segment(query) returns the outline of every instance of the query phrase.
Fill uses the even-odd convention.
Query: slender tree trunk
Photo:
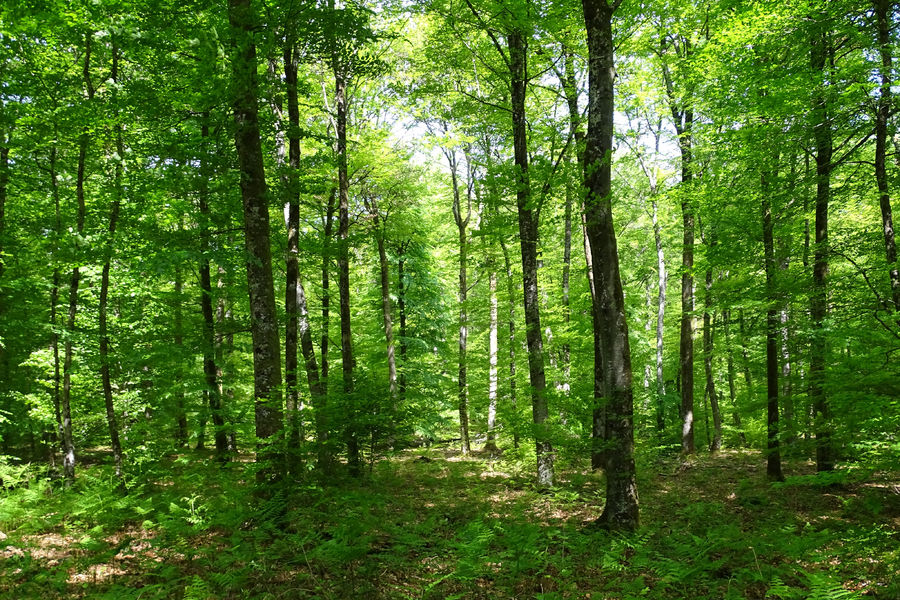
[[[830,409],[825,389],[827,354],[827,336],[825,330],[825,321],[827,317],[827,283],[829,259],[828,236],[828,216],[833,146],[829,109],[825,91],[823,87],[828,76],[828,32],[823,31],[814,33],[811,46],[811,65],[814,72],[821,73],[821,81],[817,84],[813,100],[813,130],[815,142],[815,154],[817,191],[816,196],[815,243],[813,277],[813,290],[811,298],[812,335],[809,374],[809,394],[815,417],[817,471],[832,471],[834,464],[831,441],[831,422]]]
[[[329,368],[328,354],[329,348],[330,308],[330,282],[331,248],[333,233],[334,212],[337,188],[332,187],[328,200],[326,208],[323,236],[322,281],[322,299],[321,303],[322,323],[322,332],[320,344],[322,387],[323,393],[327,393]],[[324,432],[327,439],[327,427]]]
[[[568,341],[571,316],[570,301],[570,282],[571,260],[573,188],[571,178],[566,179],[566,189],[564,223],[564,250],[562,280],[562,297],[564,326],[563,330],[564,340],[561,346],[561,358],[563,378],[561,385],[557,386],[559,391],[568,394],[570,387],[570,346]]]
[[[229,20],[233,30],[236,45],[232,62],[234,91],[235,140],[240,170],[240,181],[244,212],[244,229],[251,318],[250,322],[253,345],[255,416],[256,433],[259,445],[257,460],[277,459],[277,444],[282,435],[282,399],[280,388],[282,384],[278,321],[275,305],[267,195],[258,118],[257,65],[255,44],[253,40],[254,19],[249,0],[229,0]],[[260,470],[259,482],[271,477],[279,477],[278,470]]]
[[[9,179],[9,156],[10,150],[9,146],[10,140],[6,131],[1,125],[0,127],[0,279],[2,279],[5,269],[5,262],[2,257],[3,249],[3,243],[6,231],[5,224],[5,207],[7,196],[7,190]],[[4,349],[0,348],[0,354]]]
[[[489,378],[488,401],[487,437],[484,452],[497,453],[495,437],[498,391],[498,317],[497,276],[495,271],[491,270],[489,277],[490,311],[489,336]]]
[[[711,307],[712,269],[707,269],[705,277],[705,284],[704,313],[703,317],[704,325],[703,336],[704,366],[706,381],[706,394],[709,398],[711,411],[713,419],[713,438],[709,447],[712,453],[718,452],[721,448],[722,438],[722,423],[718,397],[713,370],[713,355],[714,345],[713,328]]]
[[[656,393],[657,397],[656,414],[657,431],[659,435],[663,434],[665,426],[665,386],[663,368],[664,319],[665,315],[667,279],[664,252],[661,237],[661,229],[658,218],[658,207],[657,202],[654,197],[651,202],[655,246],[657,257],[658,291],[657,304],[656,339]]]
[[[466,225],[458,225],[459,237],[459,254],[460,258],[458,291],[459,299],[458,376],[458,408],[460,425],[461,449],[464,455],[471,451],[469,433],[467,370],[467,361],[466,363],[468,329],[467,324],[467,245]],[[464,219],[466,224],[468,219]]]
[[[693,177],[692,142],[693,110],[686,100],[680,107],[675,97],[673,83],[668,69],[664,64],[664,76],[670,108],[678,138],[681,161],[681,181],[684,192],[682,202],[683,233],[682,270],[680,349],[681,411],[682,429],[682,451],[685,455],[695,452],[694,433],[694,360],[693,337],[694,286],[693,275],[695,231],[695,216],[693,204],[690,195],[690,188]],[[687,40],[681,40],[685,55],[690,55],[690,47]]]
[[[399,323],[399,336],[400,358],[398,382],[398,395],[400,404],[405,404],[407,388],[407,375],[406,375],[408,348],[407,339],[407,321],[406,300],[407,286],[406,282],[405,265],[406,260],[405,256],[407,247],[410,242],[406,241],[399,244],[397,251],[398,257],[398,291],[397,295]]]
[[[514,448],[518,449],[520,440],[520,434],[517,404],[515,332],[516,300],[515,285],[509,253],[505,243],[501,238],[500,243],[504,259],[504,263],[507,279],[507,292],[509,300],[508,315],[509,343],[509,395],[511,412],[513,416],[513,421],[512,425]]]
[[[175,268],[174,296],[174,321],[173,325],[174,335],[174,342],[179,360],[174,369],[174,376],[176,384],[176,389],[174,393],[176,420],[175,437],[176,447],[183,447],[187,443],[188,433],[185,405],[184,382],[184,370],[181,363],[184,357],[183,340],[184,333],[182,304],[183,288],[183,275],[181,263],[176,263]]]
[[[900,311],[900,275],[897,264],[897,253],[894,234],[891,203],[886,166],[888,131],[888,121],[890,117],[892,105],[892,59],[891,20],[893,16],[894,0],[874,0],[878,44],[881,61],[879,93],[876,116],[875,176],[879,193],[879,200],[882,218],[886,260],[888,264],[889,276],[891,287],[893,307],[895,311]]]
[[[124,191],[123,176],[123,168],[125,153],[121,124],[116,123],[114,127],[116,132],[115,144],[117,156],[115,160],[114,174],[115,192],[111,203],[104,265],[102,270],[99,303],[99,336],[100,368],[107,422],[113,455],[115,472],[120,488],[124,489],[123,459],[116,415],[113,400],[109,360],[109,340],[107,315],[109,284],[112,256],[114,252],[114,240]],[[117,47],[113,45],[113,59],[111,77],[114,82],[118,83],[119,52]]]
[[[538,214],[533,206],[528,169],[527,128],[525,109],[526,89],[528,79],[527,68],[528,41],[521,30],[514,29],[507,35],[511,81],[511,99],[518,220],[523,272],[524,305],[530,381],[532,394],[532,406],[536,445],[538,486],[551,487],[554,481],[554,453],[545,422],[548,417],[548,404],[544,366],[542,333],[540,319],[538,276]]]
[[[779,320],[775,301],[776,289],[775,276],[776,263],[774,247],[773,224],[770,197],[771,192],[770,179],[773,175],[765,171],[762,175],[762,201],[761,205],[763,228],[764,258],[765,266],[767,299],[768,303],[766,325],[767,405],[767,479],[774,481],[783,480],[779,442],[779,412],[778,349],[777,344]]]
[[[338,231],[339,243],[338,253],[340,318],[343,388],[344,393],[348,399],[352,399],[354,391],[354,381],[353,374],[355,363],[353,353],[351,331],[349,267],[349,186],[346,131],[347,119],[346,92],[346,78],[336,58],[333,67],[335,79],[335,103],[337,115],[336,121],[338,168],[339,225]],[[355,428],[356,412],[354,406],[350,411],[350,427],[345,433],[348,452],[348,464],[350,472],[353,476],[359,476],[361,468],[359,442]]]
[[[593,262],[594,280],[596,291],[595,299],[602,328],[600,362],[605,377],[607,393],[607,423],[609,442],[606,454],[606,505],[600,520],[608,527],[629,530],[637,529],[639,522],[638,498],[635,474],[633,427],[633,381],[623,289],[621,280],[611,201],[612,189],[611,173],[614,108],[614,71],[612,18],[615,7],[604,0],[582,0],[587,33],[589,60],[589,111],[585,153],[587,199],[585,203],[585,215]]]
[[[725,338],[727,367],[729,390],[729,396],[732,408],[732,416],[734,428],[738,431],[742,446],[746,446],[746,436],[743,430],[740,414],[737,403],[736,387],[735,380],[735,369],[731,339],[730,334],[730,326],[731,315],[729,311],[723,313],[723,323]]]
[[[69,305],[64,348],[63,375],[63,387],[61,399],[61,408],[63,428],[63,468],[66,485],[70,485],[74,482],[76,461],[71,416],[71,377],[73,350],[72,343],[78,306],[78,294],[80,279],[80,268],[76,265],[72,270],[69,289]],[[84,183],[85,184],[87,151],[90,140],[89,132],[85,130],[79,138],[79,153],[76,180],[77,215],[76,220],[76,247],[83,234],[86,211]],[[91,43],[92,33],[85,35],[85,47],[83,67],[83,74],[86,100],[93,100],[94,90],[90,75]]]
[[[299,191],[296,184],[298,175],[300,145],[294,117],[299,121],[299,113],[297,104],[296,71],[293,55],[293,41],[289,35],[283,47],[283,64],[285,85],[288,98],[288,122],[284,123],[284,109],[280,98],[276,96],[272,103],[276,118],[276,163],[281,173],[283,213],[287,234],[287,244],[285,258],[285,374],[285,405],[287,432],[287,450],[290,457],[290,470],[299,469],[300,427],[298,377],[298,323],[299,317],[298,298],[300,294],[299,269],[299,208],[297,197]],[[277,65],[273,57],[270,61],[270,72],[275,77]],[[285,142],[286,130],[291,138],[289,142],[290,149],[286,153]],[[285,155],[290,152],[290,159]]]
[[[390,270],[385,245],[385,238],[384,223],[380,215],[378,207],[374,198],[367,200],[367,204],[373,221],[374,233],[379,259],[380,285],[382,305],[382,313],[387,353],[389,389],[392,400],[396,403],[398,394],[395,349],[390,291]]]
[[[202,147],[200,162],[198,188],[198,200],[201,219],[200,236],[201,256],[199,268],[201,289],[200,302],[203,319],[203,366],[205,386],[204,393],[213,423],[216,454],[220,461],[227,460],[228,448],[227,435],[222,410],[222,398],[220,360],[216,355],[217,344],[213,311],[213,296],[211,280],[211,266],[210,262],[211,244],[209,228],[211,218],[209,204],[209,183],[211,176],[210,162],[211,158],[208,148],[209,132],[209,111],[202,113],[201,131]],[[221,298],[222,310],[224,316],[224,298]],[[221,277],[218,283],[220,288],[224,284]],[[202,432],[198,438],[198,445],[203,437]]]
[[[61,367],[59,351],[59,334],[57,316],[60,283],[60,275],[59,268],[56,263],[59,252],[59,242],[62,230],[61,219],[60,194],[57,170],[57,149],[55,145],[51,149],[49,167],[50,171],[51,191],[54,203],[55,215],[55,222],[53,248],[54,265],[50,295],[51,351],[53,358],[53,384],[52,399],[56,424],[55,440],[58,445],[64,441],[61,407]],[[60,449],[64,455],[66,450],[65,446],[61,445]],[[51,453],[53,457],[55,463],[55,453]]]

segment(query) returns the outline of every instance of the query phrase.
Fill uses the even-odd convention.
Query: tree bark
[[[633,382],[624,297],[620,273],[611,199],[612,191],[611,170],[614,121],[614,53],[612,17],[618,3],[611,5],[605,0],[583,0],[583,9],[587,33],[589,60],[589,111],[585,153],[587,199],[585,203],[585,215],[593,262],[595,297],[602,330],[601,338],[602,350],[599,355],[600,369],[606,376],[607,422],[609,442],[606,454],[606,506],[600,519],[607,527],[634,531],[639,525],[638,497],[635,473],[633,429]]]
[[[554,480],[554,453],[547,428],[545,423],[548,417],[548,404],[544,366],[542,333],[540,319],[538,276],[538,217],[536,208],[533,204],[528,168],[527,127],[525,110],[526,88],[528,79],[527,68],[528,43],[523,31],[513,28],[507,35],[511,81],[511,99],[516,187],[516,195],[523,276],[524,306],[530,382],[532,393],[532,408],[537,459],[537,480],[540,487],[552,487]]]
[[[256,434],[259,441],[257,461],[278,459],[277,446],[282,433],[282,399],[280,388],[282,383],[278,323],[275,300],[270,241],[270,229],[266,187],[258,117],[258,105],[256,48],[253,39],[253,14],[249,0],[229,0],[228,14],[236,45],[232,62],[234,91],[235,141],[240,169],[240,182],[243,204],[245,246],[247,254],[247,271],[251,316],[251,333],[253,344],[255,413]],[[264,469],[259,472],[259,482],[269,478],[278,478],[280,469]]]
[[[891,20],[893,16],[893,0],[874,0],[878,44],[881,61],[879,95],[877,105],[875,128],[876,139],[875,158],[875,176],[879,193],[879,200],[882,217],[886,261],[888,265],[893,310],[900,312],[900,275],[897,264],[897,253],[894,235],[891,201],[886,166],[888,134],[888,121],[890,117],[892,105],[892,61]]]

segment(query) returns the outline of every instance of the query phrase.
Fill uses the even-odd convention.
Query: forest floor
[[[330,484],[300,483],[263,501],[253,497],[246,463],[220,467],[196,454],[177,457],[165,465],[144,465],[141,484],[122,497],[109,483],[108,466],[85,466],[74,489],[65,491],[40,480],[0,493],[0,598],[173,598],[470,599],[655,598],[690,599],[900,598],[900,480],[897,473],[872,473],[856,478],[844,472],[827,481],[813,475],[813,466],[805,461],[786,461],[785,472],[795,475],[782,484],[765,483],[763,459],[758,452],[730,451],[696,457],[687,463],[676,457],[639,460],[642,529],[629,536],[592,527],[603,506],[603,479],[588,469],[559,468],[559,485],[551,492],[536,491],[523,460],[464,457],[445,449],[407,450],[377,464],[362,481],[342,480]]]

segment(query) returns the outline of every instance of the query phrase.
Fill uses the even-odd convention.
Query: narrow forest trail
[[[787,484],[765,484],[765,463],[757,452],[725,451],[716,456],[695,457],[688,465],[670,457],[639,464],[643,527],[637,535],[610,534],[591,525],[602,510],[603,476],[570,465],[560,470],[560,483],[551,493],[536,490],[526,462],[512,458],[463,457],[444,449],[419,449],[377,463],[364,481],[342,480],[332,485],[300,484],[263,502],[252,500],[244,464],[219,469],[180,457],[159,471],[176,475],[158,479],[148,471],[145,484],[126,497],[115,496],[101,481],[103,467],[93,466],[77,496],[39,485],[4,492],[0,508],[0,596],[6,598],[530,598],[758,598],[853,597],[896,598],[900,592],[895,575],[900,559],[900,480],[882,474],[829,486],[812,476],[813,463],[786,460]]]

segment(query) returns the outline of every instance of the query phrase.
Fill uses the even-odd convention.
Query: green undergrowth
[[[168,460],[136,477],[127,495],[117,492],[106,466],[85,468],[71,490],[20,472],[20,484],[2,491],[0,512],[0,596],[11,598],[322,598],[532,598],[546,600],[568,598],[824,599],[900,597],[900,539],[900,487],[887,473],[817,477],[806,462],[787,462],[787,482],[766,484],[760,454],[731,451],[685,463],[676,458],[643,457],[639,464],[643,527],[635,534],[608,532],[593,525],[603,506],[603,480],[580,465],[560,465],[560,484],[551,491],[535,489],[521,459],[462,458],[447,450],[406,451],[378,464],[362,481],[340,477],[326,483],[309,478],[255,495],[247,462],[222,466],[195,454]]]

